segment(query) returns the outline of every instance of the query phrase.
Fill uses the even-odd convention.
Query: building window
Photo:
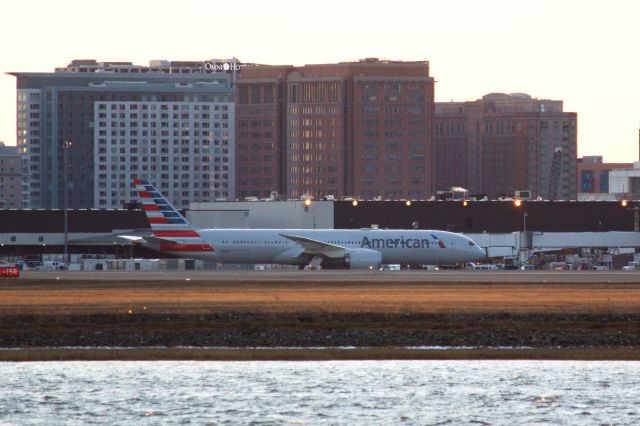
[[[600,172],[599,191],[602,193],[608,193],[609,191],[609,172],[610,171],[606,170]]]

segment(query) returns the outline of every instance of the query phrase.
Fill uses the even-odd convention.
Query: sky
[[[0,141],[15,145],[15,78],[4,73],[13,71],[48,72],[75,59],[96,59],[100,61],[129,61],[144,66],[152,59],[199,60],[236,57],[244,62],[301,65],[309,63],[327,63],[373,57],[397,60],[429,60],[431,74],[436,80],[436,102],[476,100],[491,92],[525,92],[537,98],[563,100],[565,111],[578,112],[578,155],[604,155],[607,162],[630,162],[638,160],[638,131],[640,124],[640,0],[610,0],[606,2],[591,0],[398,0],[390,1],[304,0],[182,1],[116,0],[94,2],[71,0],[4,0],[0,9]]]

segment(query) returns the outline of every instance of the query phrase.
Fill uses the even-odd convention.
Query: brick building
[[[330,195],[337,197],[350,195],[368,198],[426,198],[434,193],[432,132],[434,80],[429,76],[429,65],[427,61],[407,62],[366,59],[358,62],[301,66],[258,66],[244,69],[237,83],[236,97],[237,113],[236,190],[239,198],[250,196],[264,197],[275,191],[293,198],[309,195],[317,198]]]
[[[605,163],[602,156],[585,156],[577,160],[577,166],[578,188],[578,193],[593,194],[598,194],[609,193],[609,172],[616,169],[633,169],[633,163]]]
[[[285,194],[285,183],[287,178],[286,159],[287,152],[286,137],[286,77],[294,68],[290,66],[258,66],[243,70],[242,79],[236,83],[236,188],[236,193],[240,200],[248,196],[267,197],[274,192]]]
[[[491,93],[476,101],[464,102],[436,103],[435,112],[436,186],[438,190],[445,190],[453,186],[468,188],[471,193],[482,193],[494,198],[503,195],[513,195],[516,190],[529,190],[534,197],[539,196],[545,199],[576,199],[577,123],[577,114],[563,111],[563,101],[533,99],[528,95]]]

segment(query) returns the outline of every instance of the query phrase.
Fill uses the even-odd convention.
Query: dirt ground
[[[331,275],[322,280],[312,279],[261,280],[249,274],[245,278],[181,281],[175,280],[102,279],[98,280],[36,278],[0,282],[0,349],[0,359],[312,359],[502,358],[640,359],[640,282],[549,282],[548,277],[537,282],[471,282],[400,280],[351,280]],[[434,346],[458,348],[448,351],[410,350],[406,347],[430,347]],[[327,350],[291,351],[287,347],[323,347]],[[335,347],[358,347],[356,352],[335,351]],[[125,346],[129,351],[105,350]],[[236,349],[219,352],[221,347]]]
[[[473,313],[547,314],[627,314],[640,313],[640,283],[611,283],[603,282],[587,283],[525,282],[511,283],[391,282],[327,281],[323,282],[203,281],[184,282],[168,281],[90,281],[26,280],[0,283],[0,312],[4,315],[26,314],[31,315],[147,313],[177,313],[186,314],[231,311],[286,313],[301,311],[309,312],[364,313],[425,313],[450,314]]]

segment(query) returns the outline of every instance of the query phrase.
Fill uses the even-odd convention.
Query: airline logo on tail
[[[137,178],[133,182],[152,230],[152,236],[147,240],[157,243],[161,251],[174,252],[195,252],[199,253],[206,252],[213,252],[214,248],[204,240],[194,227],[188,223],[182,215],[146,180]]]

